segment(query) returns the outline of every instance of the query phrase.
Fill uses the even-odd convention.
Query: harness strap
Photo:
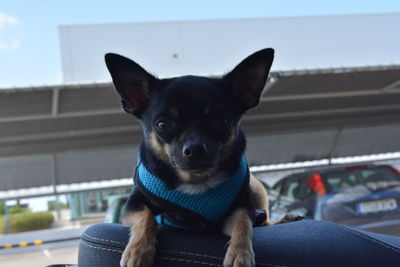
[[[215,188],[211,188],[205,192],[200,194],[189,194],[170,188],[160,179],[148,171],[138,156],[138,164],[135,177],[136,183],[140,191],[149,198],[167,208],[174,210],[178,209],[183,211],[187,214],[199,220],[201,225],[217,225],[227,214],[231,209],[241,191],[248,185],[249,177],[249,169],[245,157],[242,156],[239,169],[229,178],[224,181]],[[161,224],[178,227],[180,226],[175,221],[171,221],[168,217],[163,216],[156,219]],[[185,225],[183,228],[187,228]]]

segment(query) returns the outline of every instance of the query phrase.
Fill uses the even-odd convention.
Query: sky
[[[62,83],[61,59],[59,45],[58,26],[63,25],[96,24],[166,21],[197,20],[239,18],[251,18],[330,15],[388,13],[395,13],[400,12],[400,0],[337,0],[333,1],[309,0],[248,0],[244,1],[230,0],[151,0],[145,1],[125,0],[115,0],[111,1],[99,0],[95,1],[91,0],[80,1],[76,0],[39,0],[33,1],[11,0],[0,0],[0,88],[8,88]]]

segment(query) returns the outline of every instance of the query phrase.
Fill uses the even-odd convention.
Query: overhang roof
[[[270,80],[265,89],[259,106],[248,112],[241,125],[249,138],[248,159],[253,164],[266,164],[297,161],[301,159],[314,160],[330,157],[340,157],[400,151],[400,69],[400,65],[359,68],[331,69],[271,73]],[[0,90],[0,191],[18,188],[47,185],[54,182],[55,175],[59,184],[130,177],[134,160],[129,156],[140,141],[142,133],[139,125],[133,117],[121,111],[119,99],[111,83],[90,83],[83,84],[48,86]],[[24,161],[30,167],[23,171],[20,166]],[[57,170],[52,170],[52,163],[55,156]],[[96,162],[104,165],[96,170]],[[43,170],[49,174],[43,175]]]

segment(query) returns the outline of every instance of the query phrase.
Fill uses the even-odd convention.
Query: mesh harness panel
[[[224,218],[230,210],[244,186],[248,185],[249,175],[248,165],[244,156],[242,156],[239,169],[228,179],[224,180],[221,184],[202,193],[198,194],[189,194],[170,188],[160,179],[148,171],[142,162],[139,156],[136,172],[136,183],[141,191],[147,196],[152,198],[153,201],[161,202],[163,206],[170,204],[184,209],[189,212],[200,216],[211,224],[216,224]],[[183,228],[187,228],[184,226],[180,226],[159,216],[157,218],[158,223]]]

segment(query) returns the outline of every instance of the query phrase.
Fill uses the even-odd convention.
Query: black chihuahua
[[[274,58],[274,49],[268,48],[257,52],[246,58],[229,73],[220,78],[211,78],[195,76],[184,76],[165,79],[159,79],[150,74],[135,62],[116,54],[106,54],[105,59],[116,89],[121,97],[122,104],[125,111],[136,116],[143,127],[144,139],[140,147],[137,166],[134,177],[135,185],[125,207],[124,224],[130,228],[131,233],[130,240],[122,256],[121,266],[151,266],[156,250],[156,237],[158,224],[194,230],[214,229],[231,237],[224,261],[224,266],[254,266],[255,262],[252,244],[252,227],[257,220],[259,224],[271,225],[268,216],[268,196],[261,183],[251,176],[244,154],[246,144],[245,137],[239,126],[243,114],[249,109],[257,106]],[[286,216],[280,223],[298,219]]]

